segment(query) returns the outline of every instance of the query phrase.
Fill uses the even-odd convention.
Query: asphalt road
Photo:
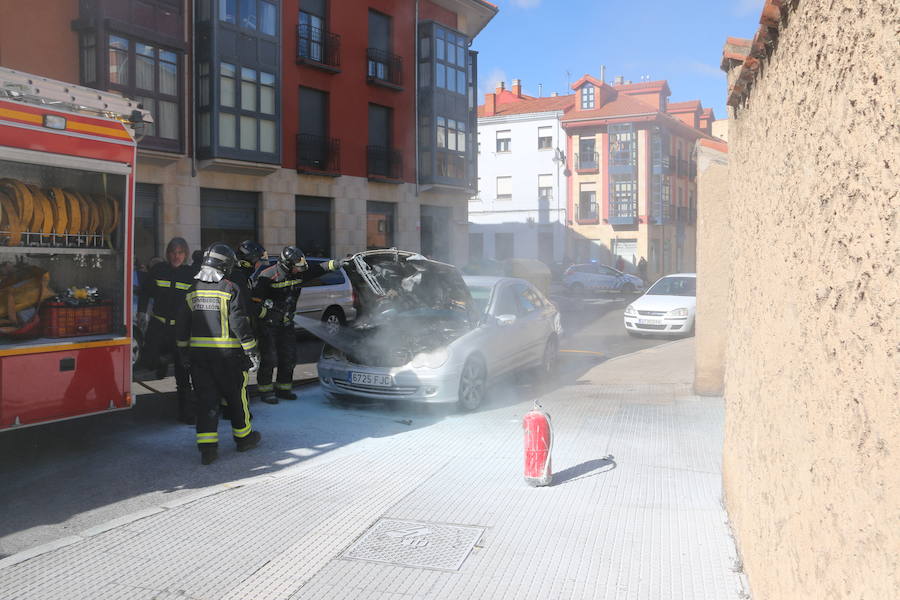
[[[453,407],[409,406],[336,406],[326,402],[315,384],[300,389],[301,401],[272,406],[254,402],[254,426],[264,433],[264,443],[258,450],[236,455],[230,449],[212,468],[199,466],[192,428],[172,422],[171,415],[175,400],[172,394],[139,403],[135,409],[0,433],[0,557],[65,537],[122,516],[160,505],[197,489],[284,468],[292,464],[373,437],[389,436],[445,418],[478,418],[478,413],[460,417]],[[557,388],[577,383],[582,374],[606,359],[664,343],[666,338],[631,338],[623,331],[622,314],[627,300],[562,298],[555,298],[561,310],[565,335],[562,341]],[[498,383],[485,410],[549,391],[511,381]],[[308,338],[299,340],[299,360],[316,360],[320,343]]]

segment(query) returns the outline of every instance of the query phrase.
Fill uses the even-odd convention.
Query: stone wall
[[[730,129],[731,229],[722,231],[734,248],[725,380],[726,436],[724,455],[724,496],[755,599],[836,598],[896,598],[900,587],[900,308],[900,113],[898,109],[900,66],[900,4],[895,0],[800,0],[783,25],[774,55],[766,60],[744,106],[739,107]]]

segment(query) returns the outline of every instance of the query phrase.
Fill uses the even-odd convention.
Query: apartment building
[[[485,259],[532,258],[551,263],[562,260],[566,252],[566,191],[565,160],[566,135],[560,121],[566,107],[572,104],[572,96],[537,98],[523,94],[521,80],[514,80],[509,91],[501,81],[495,92],[488,94],[478,113],[478,155],[479,191],[469,202],[469,246],[471,260]]]
[[[220,239],[234,244],[245,238],[256,238],[272,250],[296,243],[312,254],[337,256],[368,248],[397,246],[460,264],[467,260],[467,199],[475,192],[477,167],[474,134],[476,121],[477,57],[468,45],[498,11],[485,0],[193,0],[61,0],[20,11],[12,0],[0,0],[0,65],[138,98],[156,119],[139,143],[136,196],[136,255],[143,261],[161,253],[166,240],[179,234],[195,249]]]
[[[571,173],[568,202],[573,233],[572,257],[576,260],[598,259],[603,262],[611,262],[621,255],[630,271],[643,256],[648,262],[648,274],[652,278],[668,273],[694,270],[696,258],[696,209],[697,205],[695,143],[700,137],[709,137],[714,116],[711,109],[704,109],[698,101],[669,104],[670,89],[666,81],[627,83],[618,78],[612,85],[586,74],[572,85],[577,99],[561,121],[569,140],[567,151]]]

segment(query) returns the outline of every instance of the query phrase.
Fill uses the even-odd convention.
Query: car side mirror
[[[504,327],[513,325],[516,321],[517,317],[511,314],[504,314],[496,317],[496,321],[499,326]]]

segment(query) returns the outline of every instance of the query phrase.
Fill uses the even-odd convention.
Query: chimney
[[[600,81],[604,83],[606,83],[606,65],[600,65]]]
[[[485,95],[484,116],[492,116],[496,114],[496,95],[493,93],[486,93]]]
[[[616,76],[614,79],[614,85],[623,85],[624,83],[624,76],[619,75],[621,76]]]
[[[521,98],[521,79],[513,79],[512,83],[512,87],[511,92],[517,97]]]
[[[558,92],[555,92],[555,91],[551,93],[551,97],[558,97]]]
[[[505,82],[501,80],[496,85],[496,93],[499,93],[505,90]]]

